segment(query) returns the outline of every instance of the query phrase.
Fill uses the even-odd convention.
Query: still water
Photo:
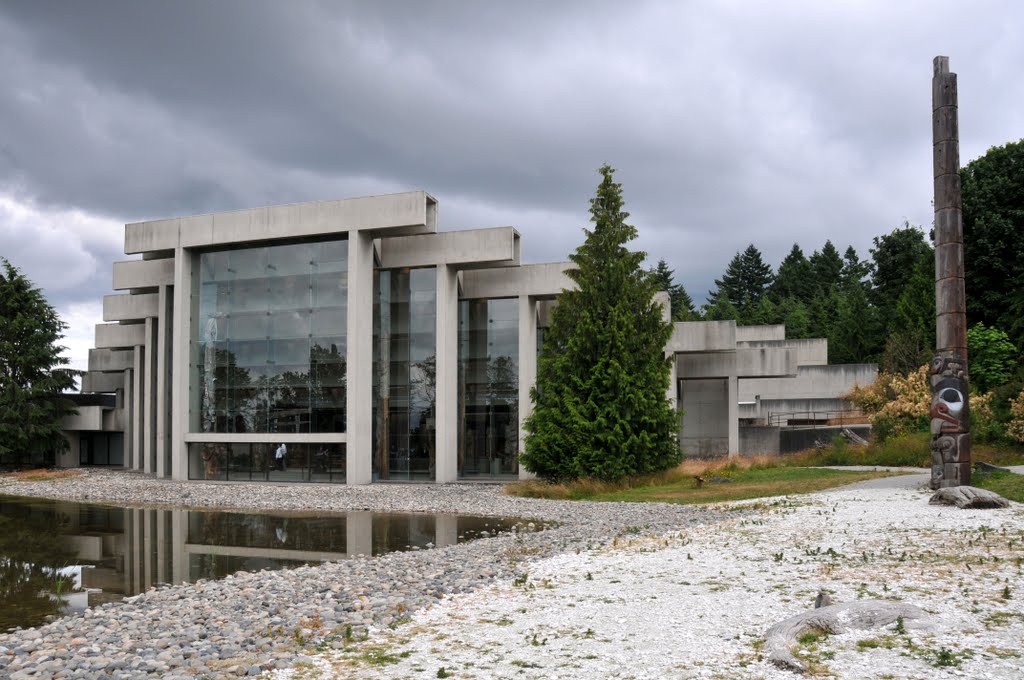
[[[144,592],[153,585],[219,578],[235,572],[285,568],[360,555],[379,555],[387,552],[444,546],[511,529],[518,520],[470,516],[357,512],[328,514],[258,514],[220,511],[116,507],[63,501],[0,496],[0,632],[41,624],[48,616],[65,614]]]

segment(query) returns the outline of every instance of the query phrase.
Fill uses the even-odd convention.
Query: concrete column
[[[738,381],[738,376],[734,373],[727,378],[728,390],[728,455],[730,459],[739,455],[739,407],[738,402],[739,398]]]
[[[143,397],[144,391],[144,346],[135,346],[133,352],[133,365],[132,372],[133,387],[130,407],[132,411],[132,420],[134,428],[131,439],[128,443],[130,454],[130,468],[136,470],[142,470],[142,460],[144,429],[144,401]]]
[[[372,476],[372,445],[373,311],[373,285],[374,253],[372,237],[353,230],[349,235],[348,257],[347,344],[346,446],[347,456],[347,484],[369,484]]]
[[[143,460],[142,471],[150,474],[155,472],[157,436],[156,429],[157,403],[156,405],[157,387],[156,375],[157,371],[157,346],[158,320],[154,318],[147,318],[145,322],[145,333],[144,404],[144,423]]]
[[[519,422],[519,450],[521,454],[525,449],[525,440],[526,432],[524,426],[525,419],[532,413],[532,402],[529,394],[536,381],[537,373],[537,300],[527,295],[520,295],[519,299],[518,328],[519,388],[518,406]],[[530,479],[536,477],[520,465],[519,479]]]
[[[133,369],[126,369],[123,374],[124,380],[122,409],[124,415],[123,450],[123,464],[126,469],[131,469],[132,467],[130,458],[133,445],[135,424],[134,419],[135,413],[134,406],[134,382]]]
[[[458,415],[457,391],[458,387],[458,287],[457,272],[454,267],[442,264],[437,266],[436,287],[436,358],[435,373],[436,379],[435,402],[435,481],[439,483],[453,482],[457,479]]]
[[[170,389],[172,364],[170,354],[172,324],[171,320],[173,312],[170,286],[161,285],[158,291],[158,311],[156,353],[156,415],[155,430],[156,442],[155,451],[156,455],[155,470],[157,477],[167,477],[170,473]]]
[[[372,556],[372,512],[348,512],[346,516],[346,552],[349,557],[360,555],[368,557]]]
[[[174,274],[174,284],[172,289],[171,330],[171,347],[170,352],[172,369],[171,376],[171,423],[169,441],[172,479],[183,480],[188,478],[188,451],[183,436],[189,431],[191,420],[191,403],[189,389],[189,382],[192,371],[192,359],[190,345],[192,297],[195,285],[192,274],[192,253],[180,247],[175,251]]]
[[[140,585],[143,592],[147,590],[154,585],[153,580],[154,568],[153,559],[154,559],[152,542],[154,538],[154,518],[155,510],[147,510],[145,509],[141,511],[142,522],[143,570],[143,579]]]

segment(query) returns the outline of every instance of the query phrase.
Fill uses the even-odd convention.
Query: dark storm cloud
[[[443,229],[512,223],[524,233],[524,256],[531,261],[563,259],[579,242],[599,164],[616,165],[644,250],[668,260],[699,302],[734,252],[753,242],[776,264],[795,241],[811,252],[830,238],[841,248],[851,243],[866,257],[871,239],[907,219],[926,226],[930,219],[930,61],[935,54],[948,54],[961,79],[962,156],[966,160],[1023,134],[1019,126],[1022,90],[1013,76],[1024,50],[1015,35],[1022,13],[1013,3],[918,3],[889,7],[889,3],[541,3],[130,2],[77,5],[46,2],[7,3],[0,11],[0,192],[38,212],[37,221],[66,236],[41,257],[16,248],[10,230],[0,230],[0,254],[17,251],[62,305],[97,300],[109,285],[109,261],[121,236],[104,236],[110,222],[418,188],[438,196]],[[71,209],[101,218],[62,227],[53,220]],[[45,262],[67,262],[51,277]]]

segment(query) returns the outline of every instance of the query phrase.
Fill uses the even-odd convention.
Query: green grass
[[[686,504],[723,502],[782,495],[809,493],[888,475],[888,473],[843,471],[784,467],[770,468],[753,468],[735,471],[728,477],[729,483],[713,484],[706,483],[699,488],[694,480],[681,481],[669,484],[634,488],[591,496],[590,500],[604,501],[667,502]]]
[[[992,491],[1010,500],[1018,502],[1024,502],[1024,475],[1009,473],[994,473],[984,476],[975,474],[972,478],[972,485]]]
[[[862,472],[799,468],[780,466],[778,457],[759,457],[734,461],[687,461],[678,467],[658,474],[612,482],[587,479],[560,484],[553,484],[536,480],[508,485],[505,492],[511,495],[569,500],[627,501],[638,502],[711,503],[818,491],[887,475],[883,472]],[[696,480],[698,476],[706,480],[700,483]]]

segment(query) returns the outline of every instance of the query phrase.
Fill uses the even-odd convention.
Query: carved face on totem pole
[[[931,421],[931,434],[935,436],[947,433],[961,433],[969,431],[968,387],[964,361],[957,357],[945,357],[937,356],[932,360],[931,369],[932,401],[930,413]]]

